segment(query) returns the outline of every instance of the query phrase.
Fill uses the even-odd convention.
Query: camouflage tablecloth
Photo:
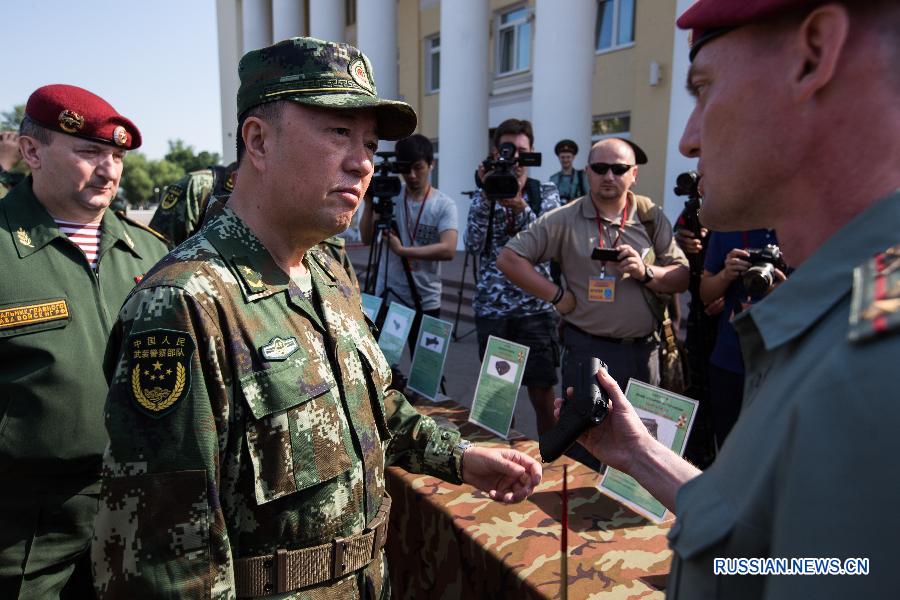
[[[559,598],[561,583],[560,571],[561,499],[563,464],[568,464],[569,518],[568,598],[573,599],[661,599],[671,559],[666,536],[671,523],[655,525],[597,491],[598,474],[565,457],[545,467],[543,481],[529,500],[512,506],[493,502],[483,493],[468,486],[452,486],[430,476],[413,475],[394,467],[387,469],[387,488],[393,499],[387,548],[394,598],[442,598]],[[457,426],[467,439],[483,444],[508,445],[539,459],[537,441],[523,439],[507,442],[465,421],[468,410],[451,402],[435,403],[420,401],[416,408],[446,424],[447,420]]]

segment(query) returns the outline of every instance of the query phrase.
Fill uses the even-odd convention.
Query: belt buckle
[[[333,578],[340,578],[349,572],[347,568],[346,553],[348,543],[344,537],[334,539],[334,556],[332,566]]]

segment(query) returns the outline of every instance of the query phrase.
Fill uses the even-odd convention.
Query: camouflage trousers
[[[99,482],[80,478],[72,480],[65,478],[54,479],[42,486],[30,482],[20,482],[14,478],[5,480],[6,489],[0,496],[0,598],[44,599],[57,598],[94,598],[88,551],[99,500]]]

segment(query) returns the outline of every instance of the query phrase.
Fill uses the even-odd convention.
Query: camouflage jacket
[[[189,173],[176,182],[166,187],[162,199],[149,224],[150,227],[164,235],[177,246],[199,229],[211,197],[230,194],[233,187],[233,179],[231,175],[236,165],[231,165],[227,167],[216,166]]]
[[[112,380],[105,417],[111,440],[104,461],[104,482],[92,551],[97,589],[102,598],[169,597],[234,597],[233,560],[311,546],[359,533],[378,511],[384,492],[384,466],[390,463],[459,483],[459,433],[439,428],[432,419],[421,415],[397,391],[387,391],[391,372],[364,319],[359,294],[339,264],[316,246],[303,259],[312,277],[308,292],[285,274],[245,224],[226,206],[205,222],[202,229],[159,263],[126,300],[113,333],[106,367]],[[367,578],[380,591],[383,561],[377,559],[367,568],[330,584],[345,591]],[[305,591],[291,598],[320,598]]]
[[[500,318],[545,313],[554,310],[551,304],[526,293],[508,280],[495,263],[500,250],[519,232],[531,226],[539,215],[560,207],[560,198],[556,186],[551,183],[541,184],[541,197],[540,212],[536,214],[529,205],[518,215],[496,203],[494,211],[491,240],[487,242],[491,203],[478,192],[473,197],[469,212],[465,243],[467,250],[478,258],[477,290],[473,303],[473,310],[477,316],[485,318]],[[550,279],[549,263],[543,263],[534,267],[545,278]]]

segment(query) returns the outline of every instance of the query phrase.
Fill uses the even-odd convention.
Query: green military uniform
[[[900,419],[897,370],[900,354],[900,190],[862,213],[827,240],[784,284],[735,320],[747,368],[743,411],[714,464],[702,475],[684,485],[677,496],[678,520],[669,537],[676,556],[668,589],[671,598],[877,598],[895,589],[900,527],[892,512],[900,503],[900,488],[896,481],[900,439],[896,432]],[[717,557],[858,557],[871,559],[868,576],[837,576],[715,577],[712,560]]]
[[[150,226],[164,235],[176,245],[180,244],[197,230],[202,222],[211,197],[228,196],[233,189],[233,174],[237,163],[233,163],[227,167],[216,166],[192,172],[166,188],[161,201],[150,222]]]
[[[0,495],[0,597],[16,597],[17,589],[25,597],[50,597],[72,572],[74,558],[87,549],[97,504],[101,458],[107,439],[100,415],[108,388],[101,366],[110,330],[123,300],[139,278],[168,250],[164,242],[148,230],[109,210],[103,216],[97,268],[93,272],[82,251],[58,229],[52,217],[34,195],[30,176],[0,202],[0,349],[0,476],[5,490]]]
[[[573,169],[573,173],[568,175],[560,171],[555,173],[550,176],[550,181],[557,186],[563,204],[589,193],[589,186],[585,170]]]
[[[363,317],[358,291],[339,264],[317,246],[305,254],[308,280],[291,280],[245,224],[226,205],[207,217],[204,227],[157,266],[125,302],[113,335],[109,370],[112,380],[105,416],[111,440],[105,463],[106,477],[92,552],[97,588],[102,598],[256,596],[299,588],[290,598],[355,598],[367,587],[386,598],[389,592],[379,543],[369,543],[347,567],[358,570],[345,575],[331,564],[335,537],[356,540],[378,519],[384,496],[384,464],[392,463],[459,483],[459,433],[439,428],[430,418],[419,415],[399,392],[387,390],[391,372]],[[301,560],[289,551],[323,545],[323,554]],[[276,551],[289,550],[280,579],[276,576]]]

